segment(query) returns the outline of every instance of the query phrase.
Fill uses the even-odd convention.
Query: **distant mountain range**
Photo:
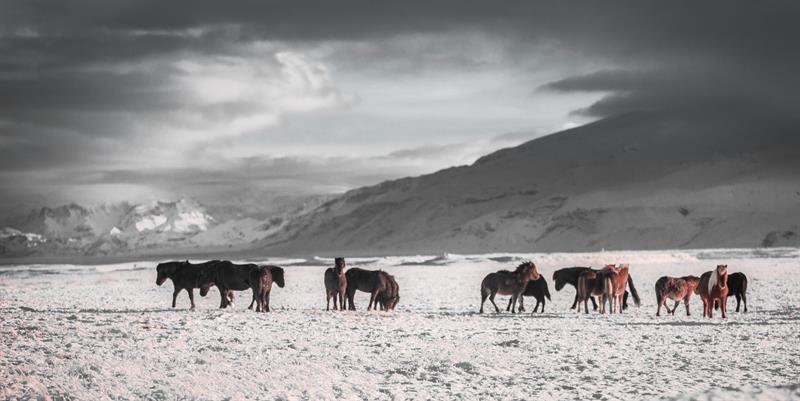
[[[194,253],[244,248],[251,246],[253,241],[265,238],[279,229],[294,215],[305,213],[307,208],[312,208],[322,201],[312,197],[303,202],[276,209],[271,217],[262,219],[249,217],[231,218],[220,222],[208,212],[204,206],[189,198],[181,198],[175,201],[154,201],[138,204],[123,203],[94,206],[83,206],[74,203],[53,208],[43,207],[13,220],[13,226],[0,229],[0,256],[8,257],[49,256],[143,256],[177,252]]]
[[[7,257],[75,255],[101,256],[212,253],[243,255],[375,254],[582,251],[609,249],[655,249],[800,246],[800,141],[793,124],[781,125],[708,118],[641,112],[611,118],[537,139],[484,156],[469,166],[454,167],[427,175],[384,182],[336,196],[321,196],[284,200],[281,207],[260,210],[257,216],[243,216],[236,207],[215,206],[218,216],[211,215],[207,208],[188,198],[173,201],[88,207],[73,204],[54,208],[42,208],[15,220],[0,232],[0,255]],[[249,199],[238,199],[240,206],[255,202]]]

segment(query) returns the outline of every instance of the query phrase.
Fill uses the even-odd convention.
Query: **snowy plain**
[[[356,294],[357,312],[326,312],[322,274],[333,258],[255,260],[281,264],[286,268],[286,287],[273,290],[272,313],[259,314],[248,310],[250,291],[239,292],[233,309],[218,310],[219,296],[214,288],[205,299],[196,294],[197,309],[191,312],[185,292],[178,297],[178,308],[170,309],[171,283],[156,287],[154,261],[97,266],[62,265],[0,266],[0,399],[209,399],[331,400],[476,399],[695,399],[699,400],[740,399],[782,400],[800,397],[800,249],[787,248],[767,250],[721,250],[417,256],[413,257],[348,258],[348,267],[381,268],[397,276],[401,299],[395,312],[366,312],[368,294]],[[654,282],[662,275],[681,276],[709,271],[718,263],[728,263],[730,272],[743,271],[749,278],[749,313],[735,313],[735,299],[729,299],[729,319],[703,319],[699,297],[692,300],[692,316],[686,317],[681,306],[674,316],[655,317]],[[556,268],[595,265],[628,261],[643,304],[620,315],[577,314],[569,309],[575,291],[570,286],[556,293],[551,277]],[[512,268],[525,259],[533,259],[547,279],[552,297],[543,314],[478,313],[480,280],[489,272]],[[498,305],[505,305],[507,297],[498,296]],[[530,311],[535,303],[529,298],[525,303]]]

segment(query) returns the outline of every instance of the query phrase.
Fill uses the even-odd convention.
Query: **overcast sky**
[[[615,114],[642,109],[702,113],[729,118],[797,119],[800,89],[800,14],[797,2],[526,2],[226,1],[0,1],[0,205],[137,200],[209,193],[246,187],[285,193],[337,192],[391,178],[430,172],[449,166],[469,163],[490,151]]]

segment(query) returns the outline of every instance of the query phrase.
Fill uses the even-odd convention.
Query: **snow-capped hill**
[[[487,252],[576,251],[607,249],[669,249],[715,247],[798,246],[800,229],[796,217],[800,211],[800,140],[793,125],[764,126],[760,121],[733,121],[703,116],[678,116],[664,112],[638,112],[614,117],[540,138],[484,156],[471,165],[449,168],[432,174],[396,180],[350,191],[295,220],[262,243],[261,251],[276,254],[312,252],[391,253]]]
[[[108,232],[132,207],[126,203],[85,206],[72,203],[71,204],[54,207],[45,207],[32,211],[26,216],[10,225],[24,232],[34,233],[53,238],[79,238],[97,236]]]
[[[42,235],[33,233],[26,233],[16,229],[9,227],[5,227],[0,230],[0,239],[7,239],[17,237],[22,238],[26,241],[31,243],[44,242],[46,241]]]
[[[158,232],[170,232],[187,234],[205,231],[215,224],[214,218],[207,213],[204,208],[194,201],[186,198],[173,202],[153,201],[135,206],[125,217],[122,221],[120,230],[127,233],[140,233],[149,231]]]

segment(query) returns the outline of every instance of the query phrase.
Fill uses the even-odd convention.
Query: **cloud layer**
[[[6,194],[0,204],[38,201],[61,202],[82,193],[95,202],[120,197],[168,196],[173,191],[241,185],[294,193],[339,191],[389,178],[432,171],[449,165],[467,163],[492,150],[595,119],[636,110],[650,110],[733,119],[793,120],[798,118],[800,54],[797,50],[799,5],[791,2],[501,2],[319,2],[103,1],[51,2],[0,1],[0,186]],[[119,188],[135,188],[125,195]]]

